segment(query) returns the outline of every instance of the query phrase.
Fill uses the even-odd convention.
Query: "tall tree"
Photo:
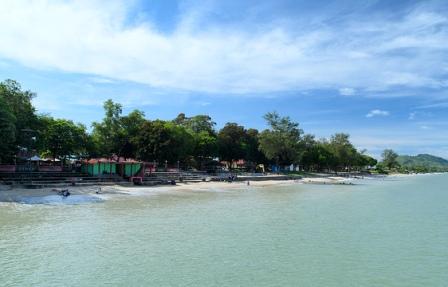
[[[194,159],[192,163],[195,167],[202,169],[204,167],[204,163],[208,162],[214,157],[216,157],[218,152],[217,137],[215,130],[214,131],[215,122],[213,122],[210,116],[206,115],[198,115],[191,117],[186,117],[185,113],[180,113],[172,122],[184,128],[191,133],[194,139],[194,146],[192,155]]]
[[[336,156],[332,151],[330,144],[326,139],[321,139],[317,144],[318,162],[317,160],[318,170],[334,171],[337,167],[337,163],[338,164]]]
[[[128,157],[135,157],[135,147],[133,144],[133,140],[145,120],[143,111],[135,110],[125,116],[121,116],[122,112],[122,107],[120,103],[115,103],[109,99],[104,104],[105,116],[102,122],[99,123],[95,122],[92,124],[93,128],[92,136],[99,150],[99,154],[109,157],[113,155]]]
[[[210,133],[206,131],[202,131],[198,133],[193,133],[194,143],[193,156],[195,160],[196,166],[197,168],[202,169],[204,163],[211,160],[211,158],[218,156],[218,141],[216,135]]]
[[[356,154],[356,163],[355,165],[361,170],[367,167],[372,167],[376,165],[377,164],[377,160],[366,154],[366,150],[362,150]]]
[[[9,108],[6,104],[5,100],[0,96],[0,163],[7,162],[11,162],[15,151],[15,148],[14,144],[16,139],[15,134],[15,118]]]
[[[337,133],[331,137],[330,142],[330,148],[334,155],[336,160],[336,164],[335,168],[341,170],[349,170],[356,162],[357,151],[349,139],[349,135],[344,133]]]
[[[145,121],[142,125],[139,132],[135,138],[135,145],[137,149],[137,157],[146,161],[155,161],[162,163],[166,161],[170,163],[185,162],[191,154],[193,147],[193,137],[184,128],[171,123],[157,120],[155,121]]]
[[[121,115],[122,111],[122,107],[119,103],[115,103],[110,99],[104,103],[103,107],[105,111],[105,116],[102,122],[98,123],[96,122],[92,123],[93,131],[92,135],[98,146],[100,154],[108,157],[113,155],[119,153],[122,146],[122,130],[120,120]]]
[[[69,120],[59,119],[54,119],[50,117],[46,117],[46,127],[41,133],[40,140],[39,140],[44,156],[50,156],[56,159],[56,158],[65,159],[70,156],[74,156],[78,157],[86,154],[86,146],[88,137],[85,126],[80,124],[76,124]]]
[[[382,154],[382,163],[389,169],[400,166],[397,160],[398,156],[397,152],[396,154],[392,149],[385,149]]]
[[[188,162],[193,152],[194,148],[194,137],[183,127],[176,125],[171,122],[166,122],[164,125],[165,129],[167,129],[169,137],[168,146],[164,153],[164,157],[168,162],[173,163],[178,161],[184,163]]]
[[[301,158],[301,163],[302,167],[306,170],[311,171],[318,167],[319,163],[319,153],[318,144],[313,135],[305,134],[301,140],[301,147],[303,151]]]
[[[235,123],[228,123],[218,132],[218,140],[219,156],[221,160],[224,160],[232,164],[236,160],[244,158],[246,151],[246,133],[244,127],[239,125]]]
[[[118,154],[126,158],[132,158],[136,157],[136,147],[134,141],[135,138],[138,134],[142,125],[146,121],[144,117],[145,116],[143,112],[138,110],[134,110],[126,116],[120,117],[120,127],[121,129],[119,143],[120,141],[120,148],[117,154]]]
[[[191,117],[186,117],[185,113],[181,113],[172,121],[175,123],[193,131],[194,133],[207,132],[210,134],[215,134],[214,127],[216,123],[212,121],[211,117],[207,115],[198,115]]]
[[[254,129],[248,129],[247,131],[246,129],[245,148],[245,154],[244,159],[251,163],[252,168],[256,168],[256,164],[262,163],[266,163],[268,161],[264,155],[263,152],[260,151],[259,146],[260,145],[259,140],[259,134],[258,130]]]
[[[34,134],[38,123],[34,108],[31,101],[35,96],[35,94],[29,91],[23,91],[20,84],[17,82],[9,79],[0,83],[0,97],[3,101],[2,105],[7,107],[7,109],[15,119],[14,123],[15,129],[14,133],[15,137],[14,148],[20,147],[29,148],[31,145],[31,138]]]
[[[162,121],[157,120],[155,121],[145,121],[142,125],[139,133],[135,138],[135,144],[137,148],[137,157],[142,160],[147,161],[157,161],[161,162],[165,160],[164,157],[164,150],[168,148],[169,140],[169,136],[168,131],[165,127]]]
[[[303,131],[299,128],[299,124],[291,121],[290,117],[282,117],[276,112],[266,113],[264,117],[271,129],[264,130],[260,135],[259,139],[260,145],[260,149],[268,159],[276,161],[277,164],[284,164],[288,165],[294,163],[298,163],[302,152],[300,145],[300,141]]]

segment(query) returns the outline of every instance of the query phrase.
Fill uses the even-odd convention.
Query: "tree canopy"
[[[218,145],[220,158],[223,160],[231,163],[236,160],[244,158],[245,154],[246,142],[246,132],[243,126],[241,126],[236,123],[228,123],[219,131],[217,141],[218,139]]]
[[[20,149],[24,149],[29,150],[32,146],[33,142],[32,138],[38,126],[38,119],[31,101],[35,96],[35,94],[29,91],[23,91],[20,84],[13,80],[6,80],[0,83],[0,133],[1,138],[0,149],[1,150],[0,161],[12,161],[15,153]]]
[[[388,168],[389,169],[400,166],[397,160],[398,156],[399,155],[392,150],[390,149],[385,149],[382,154],[382,164]]]
[[[0,157],[0,163],[10,160],[14,155],[14,144],[16,140],[16,132],[15,125],[16,119],[13,114],[10,110],[3,97],[0,97]]]
[[[273,160],[278,164],[287,164],[299,163],[302,151],[300,142],[303,131],[299,128],[299,124],[291,121],[290,117],[282,117],[276,112],[266,113],[264,117],[270,127],[262,132],[259,137],[260,149],[268,159]]]
[[[48,156],[54,158],[66,158],[70,156],[83,157],[87,155],[88,137],[85,126],[80,124],[76,124],[69,120],[61,119],[54,119],[50,117],[44,117],[40,120],[45,121],[45,127],[41,132],[39,138],[40,138],[39,142],[41,147],[41,154],[44,156]]]
[[[105,112],[105,116],[102,122],[98,123],[96,122],[92,123],[93,130],[92,134],[93,140],[97,148],[99,155],[109,157],[113,155],[128,157],[134,157],[136,154],[136,149],[133,143],[135,138],[139,132],[141,127],[145,120],[145,116],[143,112],[138,110],[134,110],[126,116],[122,116],[122,105],[118,103],[115,103],[110,99],[105,102],[103,107]]]
[[[11,79],[0,83],[0,163],[11,163],[19,150],[33,151],[41,155],[64,159],[72,156],[80,158],[117,156],[148,161],[166,162],[172,164],[179,162],[186,166],[203,169],[206,163],[214,163],[218,160],[230,163],[241,160],[252,170],[259,164],[275,164],[279,166],[299,165],[302,170],[313,171],[343,171],[360,170],[376,166],[391,169],[397,167],[397,154],[391,150],[384,150],[383,161],[379,163],[363,151],[358,151],[352,143],[348,134],[336,133],[328,139],[317,139],[311,134],[305,134],[297,122],[286,116],[282,116],[276,112],[270,112],[264,115],[268,128],[261,132],[252,128],[248,128],[236,123],[227,123],[219,130],[215,130],[216,124],[209,115],[202,114],[190,116],[181,113],[173,120],[148,119],[142,111],[135,110],[123,115],[123,106],[111,100],[104,101],[104,117],[101,122],[92,122],[92,131],[88,133],[85,126],[69,120],[52,118],[48,115],[38,115],[31,102],[35,96],[34,92],[22,90],[21,85]]]

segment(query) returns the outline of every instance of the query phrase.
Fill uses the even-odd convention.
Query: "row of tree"
[[[12,162],[19,152],[33,150],[43,156],[64,159],[69,157],[84,158],[117,156],[149,161],[176,163],[201,169],[213,163],[216,158],[229,164],[242,159],[253,169],[259,164],[274,164],[278,166],[284,166],[292,164],[300,165],[302,169],[313,171],[331,170],[336,171],[357,170],[376,165],[377,161],[362,151],[358,151],[350,141],[349,135],[341,133],[335,134],[329,139],[316,139],[313,135],[307,134],[294,122],[288,117],[282,117],[277,112],[268,113],[264,116],[269,128],[262,131],[245,127],[236,123],[228,123],[220,130],[215,129],[216,123],[207,115],[199,115],[188,117],[182,113],[172,120],[167,121],[146,119],[143,111],[135,110],[124,116],[120,104],[107,100],[104,104],[105,115],[102,121],[93,123],[91,133],[84,125],[63,119],[55,119],[48,115],[37,114],[31,102],[36,95],[29,91],[23,91],[17,82],[10,80],[0,83],[0,163]]]

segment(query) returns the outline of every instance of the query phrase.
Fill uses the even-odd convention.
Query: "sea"
[[[448,173],[355,180],[353,185],[316,185],[296,183],[263,187],[247,186],[238,189],[230,188],[151,193],[140,192],[136,195],[112,196],[105,200],[56,202],[0,203],[0,286],[255,286],[355,286],[407,287],[418,286],[448,286]]]

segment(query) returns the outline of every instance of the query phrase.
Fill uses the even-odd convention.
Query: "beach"
[[[232,182],[218,181],[188,182],[171,185],[144,186],[122,185],[102,185],[80,186],[73,186],[53,188],[40,188],[32,189],[0,185],[0,202],[20,202],[24,203],[33,202],[39,202],[38,198],[46,198],[55,200],[59,202],[61,196],[57,193],[62,190],[68,190],[71,196],[81,196],[87,201],[106,200],[115,196],[136,195],[142,196],[163,193],[186,192],[205,192],[209,191],[216,192],[228,190],[244,190],[250,188],[258,188],[276,186],[284,186],[302,184],[326,184],[330,185],[341,184],[352,184],[355,179],[351,178],[337,177],[306,177],[301,179],[291,180],[267,180],[237,181]],[[47,201],[42,202],[47,204]]]

